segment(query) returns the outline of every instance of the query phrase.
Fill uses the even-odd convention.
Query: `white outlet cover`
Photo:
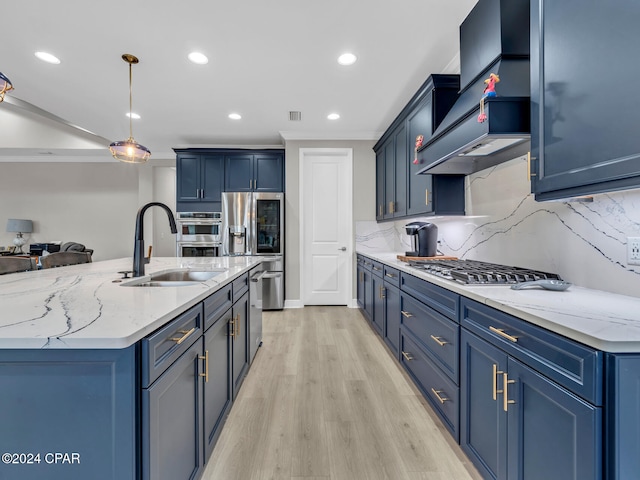
[[[627,265],[640,265],[640,237],[627,237]]]

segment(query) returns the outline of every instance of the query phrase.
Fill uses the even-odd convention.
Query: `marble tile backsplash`
[[[356,222],[356,244],[360,251],[392,251],[403,252],[410,249],[410,241],[403,226],[410,221],[421,220],[438,225],[439,252],[463,258],[531,268],[558,273],[566,280],[580,286],[633,296],[640,296],[640,266],[626,265],[627,237],[640,237],[640,189],[596,195],[591,202],[536,202],[530,192],[526,172],[526,158],[519,158],[469,176],[466,181],[466,217],[430,217],[392,222]]]

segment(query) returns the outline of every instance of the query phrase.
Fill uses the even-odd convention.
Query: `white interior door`
[[[349,305],[352,247],[352,149],[301,149],[300,161],[301,175],[301,192],[302,274],[302,297],[304,305]]]

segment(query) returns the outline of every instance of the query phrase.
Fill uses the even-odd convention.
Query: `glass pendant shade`
[[[142,145],[136,142],[132,134],[132,64],[136,64],[139,62],[138,58],[130,54],[123,54],[122,59],[129,64],[129,101],[130,107],[129,111],[130,135],[128,139],[123,141],[117,141],[110,144],[109,148],[113,157],[120,161],[128,163],[144,163],[150,158],[151,154],[150,150]]]
[[[114,158],[127,163],[144,163],[150,158],[151,152],[145,147],[139,144],[131,137],[124,141],[119,141],[111,143],[109,148]]]
[[[13,90],[13,86],[11,82],[5,75],[0,72],[0,101],[1,103],[4,99],[5,93],[9,91]]]

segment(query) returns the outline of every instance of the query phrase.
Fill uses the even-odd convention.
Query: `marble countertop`
[[[128,347],[155,330],[262,261],[259,257],[214,257],[210,258],[153,258],[146,268],[147,274],[178,268],[188,268],[200,270],[223,268],[228,270],[211,279],[194,285],[174,287],[129,287],[121,285],[119,271],[131,270],[131,258],[119,259],[65,267],[18,273],[0,276],[0,349],[39,348],[105,349]]]
[[[415,276],[529,322],[582,343],[603,351],[619,353],[640,353],[640,298],[610,293],[598,290],[589,289],[573,285],[567,291],[550,291],[537,288],[513,290],[508,286],[495,285],[487,286],[469,286],[435,276],[411,267],[397,259],[398,252],[382,252],[358,251],[357,253],[364,255]]]

